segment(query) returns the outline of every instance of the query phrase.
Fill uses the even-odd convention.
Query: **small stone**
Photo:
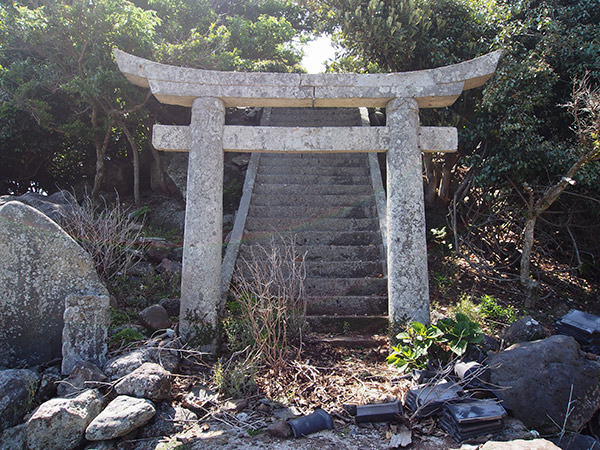
[[[230,400],[226,402],[223,406],[224,409],[230,411],[234,411],[238,413],[244,410],[248,405],[248,400],[246,399],[233,399],[235,400]]]
[[[180,299],[178,298],[164,298],[159,301],[159,303],[167,312],[169,316],[179,316],[180,306]]]
[[[506,329],[503,334],[503,339],[510,344],[516,344],[516,343],[533,341],[546,338],[546,334],[545,330],[541,324],[530,316],[528,316],[515,322]]]
[[[78,447],[83,440],[86,427],[102,410],[103,402],[102,397],[97,390],[89,390],[72,399],[66,399],[60,398],[52,399],[40,406],[26,423],[27,443],[30,450],[43,450],[54,449],[69,450]]]
[[[53,367],[42,375],[42,378],[36,394],[35,400],[37,404],[41,404],[57,395],[57,389],[62,378],[57,369]]]
[[[267,431],[271,436],[283,438],[287,438],[291,436],[292,432],[291,428],[286,420],[281,420],[271,424],[267,427]]]
[[[559,450],[561,449],[551,442],[544,439],[534,439],[532,440],[518,440],[506,442],[499,442],[491,441],[487,442],[480,447],[480,450]]]
[[[183,256],[183,247],[175,247],[177,248],[173,248],[169,254],[168,259],[179,262],[182,262]]]
[[[127,270],[127,274],[132,276],[143,277],[151,276],[155,274],[154,266],[151,262],[139,261],[134,264]]]
[[[151,401],[122,395],[117,397],[90,423],[85,432],[86,439],[93,441],[97,441],[108,440],[123,436],[136,429],[144,425],[155,415],[156,411],[154,406]]]
[[[170,275],[175,274],[181,272],[182,268],[182,263],[174,261],[166,258],[161,261],[161,263],[156,267],[156,271],[162,274],[166,274]]]
[[[81,392],[87,389],[91,389],[99,387],[100,383],[104,382],[108,379],[97,366],[89,362],[77,361],[70,375],[60,383],[59,383],[57,391],[58,396],[63,397],[71,396],[72,394]]]
[[[190,423],[198,419],[197,415],[191,411],[178,405],[167,402],[163,402],[160,406],[156,414],[151,420],[142,430],[140,435],[142,438],[168,436],[184,431]]]
[[[26,413],[33,405],[36,391],[40,381],[40,376],[35,372],[25,369],[12,369],[0,371],[0,431],[18,424]]]
[[[118,394],[150,399],[156,401],[165,400],[171,398],[171,374],[158,364],[154,363],[146,362],[138,368],[118,382],[115,386],[115,390]]]
[[[139,313],[139,319],[142,324],[147,328],[153,331],[169,328],[172,326],[169,316],[166,310],[160,305],[156,304],[149,307],[145,309]]]
[[[176,245],[166,240],[161,238],[151,237],[147,237],[140,240],[140,244],[141,243],[146,246],[146,254],[151,261],[159,262],[168,257],[171,251]]]

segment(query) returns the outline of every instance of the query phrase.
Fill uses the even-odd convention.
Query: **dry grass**
[[[90,198],[86,198],[78,208],[74,208],[71,214],[64,219],[61,224],[64,230],[88,252],[94,261],[96,269],[101,280],[108,283],[124,273],[141,258],[141,253],[134,250],[140,246],[138,241],[141,236],[141,226],[129,215],[129,211],[121,206],[118,197],[114,205],[97,205]]]

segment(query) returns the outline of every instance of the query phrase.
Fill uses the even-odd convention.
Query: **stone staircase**
[[[331,333],[354,331],[372,334],[386,329],[387,323],[387,280],[385,276],[385,258],[367,154],[299,154],[264,154],[260,157],[239,256],[247,260],[252,257],[251,246],[257,244],[266,245],[274,238],[274,242],[281,242],[281,237],[294,236],[298,254],[305,255],[306,273],[307,315],[313,329]],[[359,109],[309,108],[272,108],[268,126],[361,126],[361,118]]]

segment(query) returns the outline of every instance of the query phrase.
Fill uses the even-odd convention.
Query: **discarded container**
[[[467,386],[473,386],[479,383],[485,383],[489,382],[490,376],[490,369],[477,362],[474,361],[470,362],[463,362],[457,363],[454,367],[454,371],[455,373],[461,381],[466,381]]]
[[[327,429],[333,429],[333,421],[330,415],[325,411],[321,409],[317,409],[311,414],[306,416],[291,420],[288,422],[296,438]]]
[[[356,407],[356,414],[355,419],[356,423],[375,422],[386,422],[400,419],[402,416],[402,409],[399,401],[394,402],[365,405],[360,405]]]

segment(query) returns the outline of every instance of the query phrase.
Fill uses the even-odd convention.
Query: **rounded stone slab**
[[[254,107],[285,107],[289,106],[312,107],[354,107],[359,106],[382,107],[393,98],[415,98],[421,108],[450,106],[463,91],[483,85],[495,71],[501,52],[497,51],[459,64],[433,69],[401,73],[379,74],[296,74],[223,72],[173,66],[154,62],[114,49],[113,52],[120,69],[132,83],[142,87],[149,87],[157,99],[164,103],[191,107],[194,99],[200,97],[219,97],[227,107],[249,106]]]
[[[106,349],[106,329],[101,324],[108,321],[108,292],[97,276],[91,257],[53,221],[37,210],[20,202],[11,201],[0,207],[0,268],[0,360],[3,365],[11,367],[40,364],[64,356],[72,364],[77,358],[103,365]],[[82,298],[95,299],[92,311],[89,302],[77,306]],[[67,346],[63,348],[63,328],[67,328]],[[92,343],[88,340],[88,336],[96,336]],[[65,374],[73,369],[63,367]],[[81,317],[84,308],[86,317]],[[64,315],[67,311],[66,325]],[[68,354],[62,352],[66,349]]]

